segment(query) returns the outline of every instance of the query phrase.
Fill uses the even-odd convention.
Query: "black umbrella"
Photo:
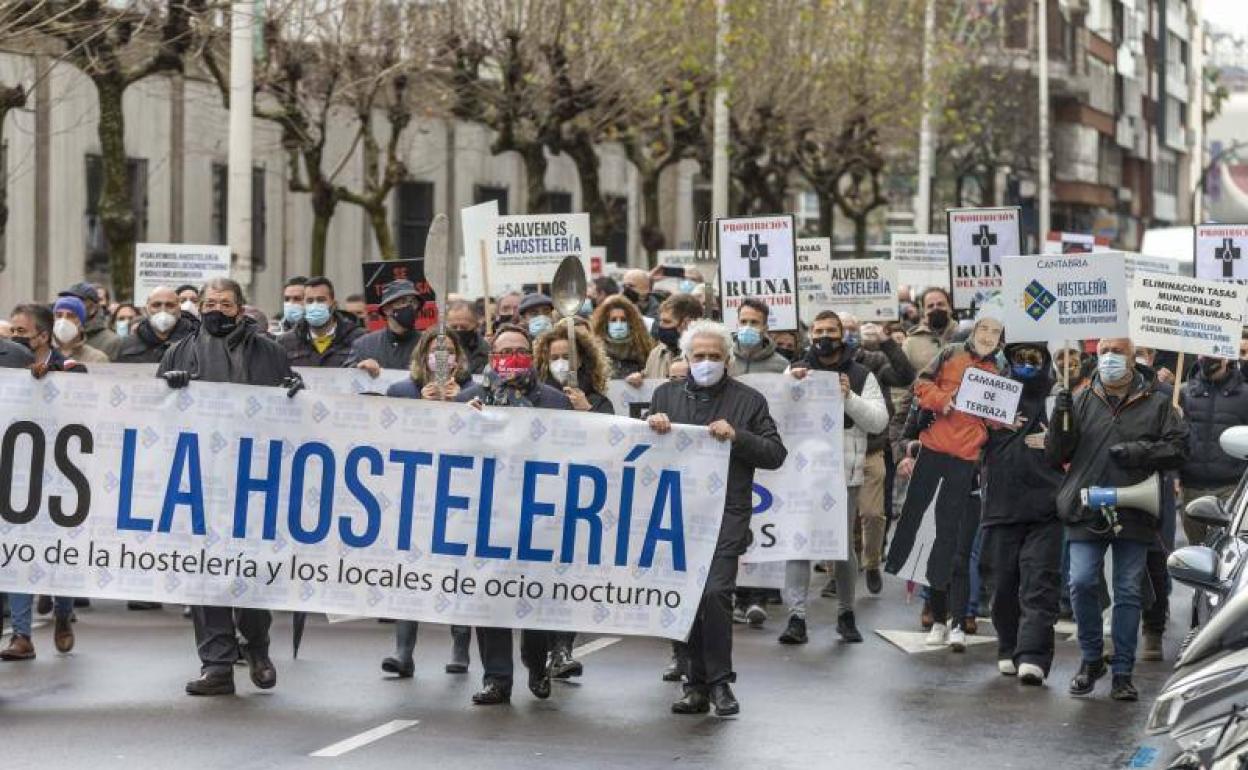
[[[292,639],[293,657],[297,659],[303,636],[307,618],[307,613],[303,612],[293,612],[293,635]]]

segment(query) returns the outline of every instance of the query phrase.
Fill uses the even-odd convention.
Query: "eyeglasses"
[[[532,351],[527,347],[512,347],[494,351],[494,355],[501,355],[505,356],[509,355],[528,354]]]
[[[394,300],[386,305],[385,308],[388,312],[392,312],[396,310],[414,306],[416,302],[415,298],[408,296]]]
[[[226,300],[221,301],[213,300],[205,300],[202,305],[202,310],[205,312],[220,311],[224,313],[228,313],[238,309],[238,305],[232,301]]]

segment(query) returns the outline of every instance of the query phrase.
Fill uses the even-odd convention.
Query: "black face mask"
[[[202,327],[211,335],[217,337],[222,337],[226,336],[235,330],[239,323],[238,317],[230,317],[219,311],[214,310],[203,313],[201,317]]]
[[[390,313],[390,317],[406,332],[410,332],[415,328],[416,318],[416,308],[411,306],[396,309]]]
[[[829,358],[840,352],[844,347],[843,341],[827,337],[822,337],[812,341],[812,347],[817,356],[821,358]]]
[[[657,340],[668,348],[674,351],[677,347],[679,343],[680,333],[678,327],[663,327],[656,323],[653,328],[653,335]]]
[[[928,312],[927,316],[928,320],[928,324],[933,330],[942,331],[948,326],[950,320],[948,311],[941,309],[936,309]]]
[[[10,338],[10,341],[27,349],[33,351],[32,338],[28,337],[19,337],[15,336]]]
[[[635,305],[639,305],[641,301],[640,295],[631,287],[625,287],[622,291],[623,296]]]
[[[1200,369],[1203,376],[1208,380],[1212,380],[1222,374],[1222,361],[1218,359],[1208,359],[1200,361]]]
[[[478,336],[475,329],[467,329],[465,330],[454,330],[453,334],[461,347],[468,350],[475,350],[478,343]]]
[[[796,350],[787,348],[782,348],[776,347],[776,353],[790,361],[794,361],[797,356]]]

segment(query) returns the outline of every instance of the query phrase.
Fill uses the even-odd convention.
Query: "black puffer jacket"
[[[730,456],[724,514],[715,554],[732,556],[743,554],[751,542],[750,519],[753,508],[753,482],[755,469],[775,470],[783,464],[787,452],[763,395],[728,375],[712,386],[700,389],[690,379],[665,382],[654,391],[650,406],[650,414],[666,414],[673,424],[706,426],[719,419],[725,419],[736,432]]]
[[[1074,540],[1092,540],[1110,537],[1111,533],[1090,530],[1089,525],[1101,530],[1103,517],[1081,505],[1080,491],[1088,486],[1125,487],[1144,481],[1155,471],[1176,470],[1183,466],[1188,450],[1188,426],[1171,405],[1169,398],[1158,389],[1155,374],[1147,367],[1137,367],[1134,381],[1126,397],[1114,407],[1108,400],[1098,374],[1089,386],[1074,394],[1069,422],[1060,408],[1055,408],[1046,443],[1046,458],[1054,468],[1069,467],[1057,497],[1058,515],[1067,526],[1068,538]],[[1121,538],[1151,543],[1155,540],[1159,522],[1158,518],[1138,509],[1118,508]],[[1126,454],[1122,460],[1111,459],[1110,449],[1118,446]]]
[[[202,381],[267,386],[280,386],[285,379],[295,377],[284,351],[277,343],[263,335],[257,324],[250,317],[240,316],[241,322],[230,334],[220,338],[212,336],[201,328],[193,335],[185,338],[168,349],[160,363],[157,377],[169,371],[187,371],[195,378]]]
[[[857,349],[854,354],[854,360],[864,366],[874,375],[881,389],[885,404],[891,418],[894,412],[891,388],[908,389],[917,376],[916,371],[900,345],[890,338],[884,338],[876,350]],[[886,430],[869,436],[867,448],[868,453],[882,451],[888,443],[890,433]]]
[[[1244,381],[1242,372],[1236,367],[1224,383],[1212,383],[1199,373],[1184,384],[1180,396],[1180,404],[1190,427],[1188,442],[1188,457],[1181,471],[1182,484],[1200,488],[1211,488],[1235,484],[1241,477],[1248,463],[1225,454],[1220,447],[1219,438],[1224,430],[1230,427],[1248,424],[1248,386]]]
[[[335,326],[334,337],[324,352],[318,352],[313,342],[310,328],[306,320],[301,320],[291,329],[278,335],[276,341],[285,350],[291,367],[309,367],[338,368],[344,366],[352,351],[353,342],[367,334],[352,315],[338,310],[335,314]]]
[[[145,318],[136,325],[134,333],[123,340],[116,362],[132,364],[139,363],[159,363],[168,349],[181,340],[195,333],[199,327],[198,319],[188,314],[181,314],[166,340],[161,340],[151,326],[149,318]]]

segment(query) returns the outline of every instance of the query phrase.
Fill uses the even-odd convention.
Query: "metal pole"
[[[1195,22],[1191,37],[1191,48],[1192,54],[1189,61],[1189,86],[1190,90],[1188,115],[1192,133],[1190,168],[1190,175],[1193,180],[1193,189],[1191,201],[1191,215],[1193,225],[1201,223],[1203,218],[1204,149],[1205,145],[1203,112],[1204,92],[1203,70],[1204,66],[1203,0],[1194,0],[1192,6]]]
[[[933,151],[931,117],[932,110],[931,63],[932,54],[931,45],[934,28],[934,0],[927,0],[924,19],[924,40],[922,74],[922,109],[919,144],[918,181],[918,189],[915,203],[914,224],[917,233],[926,234],[930,232],[931,188],[934,157]]]
[[[1042,244],[1051,228],[1050,193],[1049,79],[1048,57],[1047,0],[1038,0],[1039,11],[1038,16],[1039,99],[1038,108],[1039,140],[1039,166],[1038,203],[1039,225],[1038,242]]]
[[[252,124],[253,102],[253,37],[254,5],[252,0],[235,0],[231,8],[230,91],[227,208],[228,208],[227,241],[234,258],[232,277],[241,284],[246,296],[250,294],[252,275],[251,233],[252,229]]]
[[[729,111],[727,102],[728,94],[723,82],[725,74],[726,42],[729,26],[727,0],[717,0],[716,72],[719,81],[714,94],[712,187],[712,217],[721,218],[728,216],[729,194],[728,152],[729,132]]]

